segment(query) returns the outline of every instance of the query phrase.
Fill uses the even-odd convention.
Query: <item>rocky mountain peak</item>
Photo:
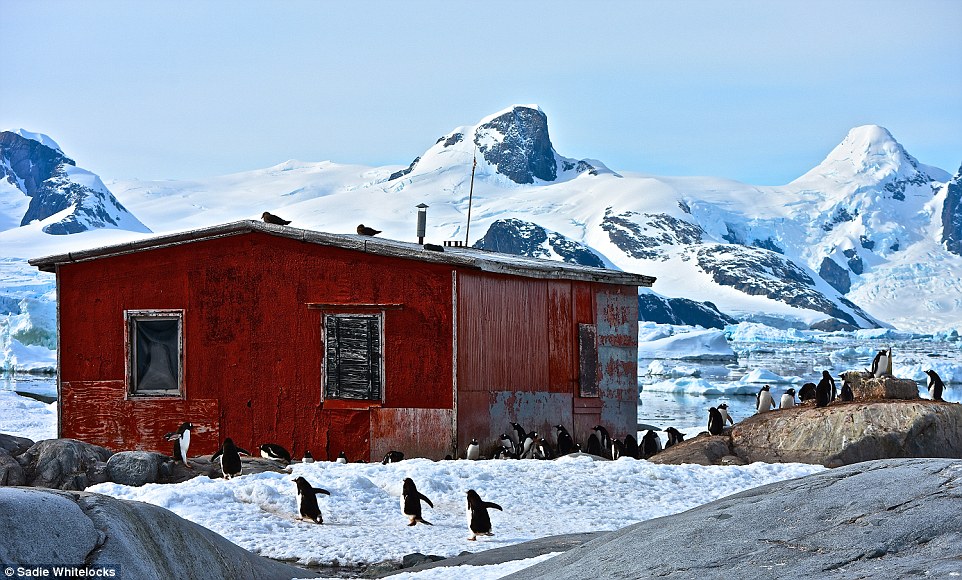
[[[476,127],[474,141],[480,153],[489,164],[496,167],[498,172],[519,184],[532,184],[535,178],[545,181],[554,181],[557,176],[557,166],[554,150],[550,141],[546,114],[537,106],[520,106],[514,106],[487,119]]]

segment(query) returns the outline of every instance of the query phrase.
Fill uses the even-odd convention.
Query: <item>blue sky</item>
[[[537,103],[547,113],[552,143],[561,155],[600,159],[613,169],[667,175],[713,175],[759,184],[785,184],[814,166],[856,125],[882,124],[919,160],[955,173],[962,161],[962,5],[958,0],[872,1],[458,2],[64,2],[0,0],[3,77],[0,81],[0,129],[22,128],[51,135],[80,165],[108,179],[171,179],[198,178],[267,167],[289,159],[377,165],[406,165],[447,132],[515,103]]]

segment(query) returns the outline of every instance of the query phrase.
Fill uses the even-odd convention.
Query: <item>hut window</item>
[[[182,339],[183,311],[126,311],[129,355],[128,384],[130,396],[182,396],[183,343]]]
[[[382,391],[382,315],[330,314],[324,317],[326,354],[325,359],[325,378],[324,382],[325,398],[368,400],[380,400]]]

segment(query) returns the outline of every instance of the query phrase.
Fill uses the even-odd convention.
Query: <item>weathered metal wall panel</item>
[[[218,408],[188,408],[159,430],[173,431],[183,420],[220,426],[217,436],[194,437],[191,452],[210,452],[227,436],[249,450],[268,440],[284,445],[298,457],[307,448],[322,460],[327,449],[344,450],[352,457],[370,457],[370,422],[368,409],[327,409],[321,400],[322,350],[321,310],[308,308],[307,303],[396,304],[384,317],[385,398],[374,406],[452,408],[452,283],[450,267],[326,247],[260,233],[252,233],[60,266],[61,381],[64,385],[63,403],[64,433],[89,432],[91,442],[110,442],[116,448],[138,448],[169,452],[169,444],[161,439],[147,440],[132,427],[148,420],[158,407],[141,400],[129,401],[120,420],[92,430],[84,426],[99,407],[123,400],[123,391],[98,391],[96,397],[74,395],[79,382],[110,382],[125,385],[124,310],[184,309],[184,374],[187,403],[203,400],[220,401]],[[163,403],[172,409],[185,401],[171,400]]]
[[[373,441],[370,460],[379,461],[390,451],[395,450],[403,452],[406,457],[422,457],[437,460],[443,459],[448,453],[454,456],[453,411],[449,409],[397,408],[372,409],[370,429]]]
[[[575,391],[578,371],[576,353],[572,347],[576,330],[574,319],[574,307],[571,283],[564,281],[550,281],[548,285],[548,334],[549,356],[549,391],[559,393],[571,393]]]
[[[623,437],[628,434],[635,434],[637,427],[637,336],[638,306],[636,289],[628,287],[613,287],[597,293],[597,319],[598,365],[600,372],[599,388],[603,405],[601,412],[601,422],[614,437]]]
[[[518,422],[528,431],[536,431],[554,447],[556,443],[556,432],[554,425],[561,424],[570,430],[573,423],[572,412],[572,395],[561,393],[518,391],[495,391],[491,392],[465,392],[459,403],[458,435],[459,457],[463,457],[466,445],[472,438],[478,439],[483,453],[489,457],[499,447],[498,442],[500,434],[505,433],[509,434],[513,433],[510,422]],[[470,407],[471,413],[463,412],[465,407]]]

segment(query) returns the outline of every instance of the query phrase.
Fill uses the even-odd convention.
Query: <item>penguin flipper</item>
[[[318,488],[312,488],[312,491],[316,494],[322,494],[330,496],[331,494],[330,492],[324,489]]]
[[[236,447],[236,451],[240,454],[243,454],[248,456],[252,456],[250,452],[242,448],[238,447]]]
[[[220,448],[211,458],[212,462],[216,460],[223,455],[223,448]]]
[[[502,507],[499,505],[495,503],[491,502],[483,502],[483,506],[486,508],[496,509],[500,511],[504,511]]]
[[[420,499],[427,503],[431,508],[434,508],[434,506],[430,499],[425,496],[419,492],[418,493]]]

